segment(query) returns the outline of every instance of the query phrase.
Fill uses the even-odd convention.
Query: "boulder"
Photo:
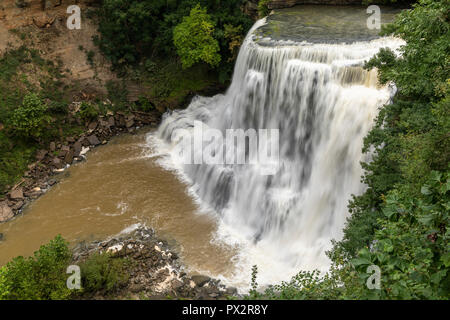
[[[105,129],[109,129],[110,127],[109,122],[104,120],[100,120],[99,123],[100,126]]]
[[[204,286],[207,282],[209,282],[211,278],[207,276],[200,275],[196,275],[191,277],[192,281],[194,282],[196,286],[200,287]]]
[[[14,214],[12,210],[5,201],[4,202],[0,202],[0,223],[5,222],[13,218],[14,216]]]
[[[82,145],[80,141],[77,141],[73,146],[74,152],[74,156],[79,156],[82,149]]]
[[[96,135],[92,135],[87,138],[90,144],[95,146],[100,144],[101,143],[97,137]]]
[[[61,160],[60,159],[55,157],[52,161],[52,165],[56,167],[58,169],[60,169],[64,167],[64,166]]]
[[[233,295],[237,294],[237,289],[234,287],[227,287],[226,289],[226,293],[229,295]]]
[[[135,122],[134,123],[134,119],[128,119],[125,124],[127,128],[129,128],[133,127]]]
[[[110,116],[108,119],[108,123],[110,127],[114,127],[115,125],[115,120],[113,116]]]
[[[83,137],[79,139],[78,142],[80,142],[83,147],[87,147],[91,145],[90,144],[87,138]]]
[[[23,201],[20,201],[16,202],[12,208],[12,209],[17,211],[18,210],[19,210],[23,207],[24,203]]]
[[[177,279],[176,279],[172,281],[171,285],[173,290],[177,292],[178,291],[183,287],[184,283],[180,281]]]
[[[55,142],[51,142],[49,148],[51,152],[54,152],[56,150],[56,146]]]
[[[46,150],[39,150],[36,155],[36,159],[39,161],[42,161],[48,153],[48,151]]]
[[[132,284],[129,288],[131,292],[136,293],[138,293],[144,290],[146,288],[141,284]]]
[[[23,200],[24,198],[23,192],[22,188],[19,188],[12,191],[11,190],[10,196],[9,196],[11,200]]]
[[[88,125],[88,129],[92,131],[93,131],[98,127],[98,123],[96,122],[92,122]]]
[[[55,17],[51,17],[47,14],[46,13],[42,13],[42,14],[34,16],[33,19],[34,24],[38,27],[41,28],[45,28],[51,26],[55,20]]]
[[[75,150],[71,149],[66,153],[64,160],[67,164],[72,164],[74,156],[74,151]]]

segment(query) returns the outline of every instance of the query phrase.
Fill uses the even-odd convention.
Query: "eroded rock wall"
[[[360,0],[273,0],[267,5],[271,9],[277,9],[291,7],[295,5],[302,4],[309,4],[332,5],[359,5],[363,2]]]
[[[306,4],[329,5],[361,5],[363,0],[271,0],[268,5],[269,9],[279,9],[292,7],[296,5]],[[262,0],[248,0],[245,4],[243,8],[244,13],[245,13],[251,17],[256,20],[258,17],[258,3]]]

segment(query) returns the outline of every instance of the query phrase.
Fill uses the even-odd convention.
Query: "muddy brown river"
[[[196,205],[186,191],[186,186],[172,173],[163,169],[156,163],[159,157],[149,157],[149,147],[145,144],[146,130],[136,135],[127,135],[116,137],[107,145],[96,148],[87,154],[87,161],[74,165],[65,172],[61,182],[24,210],[23,214],[10,222],[0,225],[0,233],[4,234],[5,240],[0,243],[0,266],[19,255],[29,256],[43,244],[60,234],[72,244],[83,240],[90,241],[110,237],[138,224],[143,224],[156,229],[161,237],[177,245],[184,262],[195,272],[209,271],[211,275],[227,274],[233,270],[231,263],[234,252],[233,248],[210,243],[217,225],[211,216],[200,213]]]

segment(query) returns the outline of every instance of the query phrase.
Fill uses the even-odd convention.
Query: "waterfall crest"
[[[361,151],[364,138],[370,129],[380,106],[389,102],[393,94],[392,87],[378,87],[376,70],[366,71],[362,69],[363,63],[385,46],[397,50],[404,42],[394,38],[385,38],[348,44],[322,44],[296,43],[282,44],[255,36],[254,31],[264,24],[266,20],[260,20],[254,26],[242,45],[236,65],[231,85],[226,94],[213,97],[195,97],[187,109],[168,113],[156,134],[148,139],[159,142],[160,151],[168,155],[167,161],[179,170],[191,185],[193,192],[203,204],[209,206],[219,219],[218,235],[225,241],[243,246],[242,255],[236,259],[242,268],[235,275],[243,282],[249,282],[248,273],[251,265],[257,264],[260,270],[259,281],[264,284],[286,279],[302,269],[327,269],[329,263],[324,251],[331,249],[331,239],[340,239],[348,213],[347,205],[352,194],[361,194],[365,189],[360,180],[363,173],[360,162],[366,160]],[[275,175],[261,175],[258,166],[244,165],[184,165],[173,148],[177,142],[170,140],[175,129],[192,130],[195,121],[201,121],[205,126],[223,131],[230,129],[278,129],[280,162]]]

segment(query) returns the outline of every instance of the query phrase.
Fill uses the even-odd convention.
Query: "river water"
[[[347,204],[352,194],[359,194],[365,190],[359,179],[363,173],[359,162],[367,159],[361,152],[363,138],[370,129],[380,106],[390,101],[394,92],[390,87],[378,87],[375,71],[365,72],[360,66],[383,47],[398,49],[404,42],[391,38],[379,39],[374,31],[367,29],[365,8],[301,6],[292,9],[281,10],[267,20],[258,21],[241,48],[231,86],[226,94],[208,98],[196,98],[187,109],[168,114],[158,130],[115,138],[112,142],[89,153],[87,161],[71,167],[62,181],[25,210],[24,215],[0,227],[7,241],[0,242],[0,265],[17,255],[28,255],[57,234],[61,234],[69,241],[92,240],[112,236],[141,224],[155,228],[160,235],[178,246],[182,258],[191,271],[205,273],[240,288],[248,287],[252,265],[259,265],[259,283],[266,284],[288,279],[301,269],[328,269],[329,263],[325,253],[331,246],[331,239],[340,239],[347,214]],[[189,133],[196,121],[224,132],[228,129],[279,129],[280,164],[273,175],[261,175],[258,165],[187,165],[180,161],[178,144],[171,136],[179,128]],[[383,23],[391,20],[394,13],[386,8]],[[225,146],[218,142],[213,145],[219,150]],[[204,152],[201,147],[194,152]]]
[[[233,250],[224,246],[211,244],[210,240],[216,228],[214,219],[206,215],[201,215],[191,198],[186,192],[186,186],[173,175],[157,164],[158,157],[151,157],[152,150],[146,144],[147,130],[142,130],[136,135],[126,135],[114,138],[109,144],[95,149],[89,153],[87,161],[70,167],[61,182],[27,208],[23,215],[5,224],[0,224],[0,232],[4,234],[6,240],[0,243],[0,265],[4,264],[12,258],[19,255],[29,255],[60,233],[69,242],[101,240],[142,224],[155,228],[164,240],[177,244],[187,264],[195,270],[208,270],[217,274],[226,273],[231,265]]]

